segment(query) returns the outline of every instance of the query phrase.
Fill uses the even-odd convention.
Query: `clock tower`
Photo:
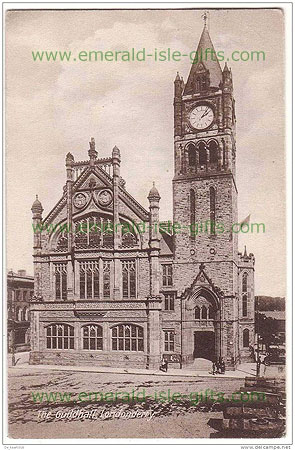
[[[205,23],[193,63],[186,84],[177,73],[174,85],[174,160],[175,170],[173,182],[174,258],[174,275],[182,308],[183,326],[182,330],[183,362],[189,364],[207,350],[211,359],[223,358],[227,366],[235,367],[240,357],[239,345],[238,250],[237,234],[232,232],[232,225],[237,222],[236,152],[235,131],[236,118],[232,74],[226,63],[222,71],[216,55],[206,23]],[[211,313],[206,316],[207,322],[202,321],[202,308],[205,303]]]

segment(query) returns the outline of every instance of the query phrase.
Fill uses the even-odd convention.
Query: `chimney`
[[[26,270],[25,270],[21,269],[23,270],[18,270],[18,275],[21,277],[25,277],[26,275]]]

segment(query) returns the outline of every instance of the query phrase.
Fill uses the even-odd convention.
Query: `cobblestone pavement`
[[[204,378],[173,376],[160,376],[108,373],[79,372],[42,370],[36,371],[29,367],[9,368],[9,437],[14,438],[117,438],[202,438],[214,437],[215,431],[207,425],[210,418],[222,417],[219,403],[210,401],[210,397],[216,399],[218,393],[224,393],[225,397],[229,396],[243,385],[243,379]],[[72,393],[71,398],[65,396],[62,401],[58,395],[50,404],[44,396],[42,401],[33,398],[37,392]],[[80,392],[104,393],[93,395],[79,395]],[[140,401],[132,401],[132,394],[135,399],[139,396]],[[106,400],[105,393],[112,393]],[[45,416],[45,412],[50,412],[50,416]],[[175,392],[182,395],[174,396]],[[81,418],[75,418],[79,413]],[[117,401],[114,400],[117,392]]]

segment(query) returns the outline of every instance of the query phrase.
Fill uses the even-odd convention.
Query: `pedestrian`
[[[214,376],[217,368],[216,367],[216,363],[215,358],[212,363],[212,373]]]
[[[225,363],[223,359],[224,358],[221,358],[220,367],[220,373],[223,374],[225,373]]]
[[[161,362],[160,369],[160,370],[166,372],[167,372],[168,368],[168,363],[165,359],[163,355]]]

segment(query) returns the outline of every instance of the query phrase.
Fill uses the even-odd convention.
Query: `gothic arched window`
[[[209,190],[210,198],[210,232],[213,236],[215,233],[215,229],[216,211],[216,198],[215,189],[212,187],[210,187],[210,192]]]
[[[55,264],[54,264],[55,286],[55,296],[56,300],[66,300],[67,298],[67,264],[65,263],[57,263]]]
[[[136,266],[135,261],[136,260],[133,259],[129,260],[121,260],[122,268],[122,276],[123,298],[135,298],[136,296]]]
[[[209,319],[212,319],[210,320],[214,319],[214,311],[212,307],[213,306],[209,306]]]
[[[98,261],[79,261],[80,287],[80,299],[94,299],[99,298],[99,265]]]
[[[207,86],[207,81],[206,76],[205,74],[201,76],[201,89],[202,91],[206,90]]]
[[[248,300],[248,276],[247,272],[244,272],[242,278],[242,311],[243,317],[246,317],[248,313],[248,304],[247,306]]]
[[[136,238],[133,233],[129,232],[125,232],[127,233],[122,233],[122,247],[131,248],[136,246],[137,242]]]
[[[200,309],[197,305],[195,308],[195,319],[199,320],[200,318]]]
[[[195,193],[194,189],[191,189],[190,192],[190,229],[191,237],[194,238],[195,238],[196,232],[195,228],[196,224],[195,225],[196,219],[195,215],[196,210],[196,206]]]
[[[248,276],[247,272],[245,272],[243,273],[242,282],[242,291],[243,293],[247,293],[248,289]]]
[[[192,167],[196,165],[196,150],[194,145],[192,144],[191,143],[188,147],[188,156],[189,166]]]
[[[217,163],[218,161],[218,147],[216,142],[215,141],[211,141],[209,144],[209,157],[210,163]]]
[[[53,324],[46,327],[46,343],[47,349],[57,349],[61,350],[74,349],[74,327],[67,324]]]
[[[83,349],[84,350],[103,350],[103,330],[101,326],[96,324],[92,324],[90,325],[86,325],[82,327]]]
[[[144,351],[144,337],[143,328],[139,326],[131,324],[120,324],[112,328],[112,350],[129,351]]]
[[[207,154],[205,144],[202,142],[201,142],[198,147],[199,155],[199,163],[202,167],[203,166],[207,164]]]
[[[202,306],[201,311],[201,317],[203,320],[207,320],[207,308],[204,306]]]
[[[59,238],[58,237],[57,246],[57,250],[60,251],[67,251],[68,249],[68,235],[66,231],[63,231]]]
[[[249,330],[247,329],[246,328],[243,332],[243,345],[244,349],[245,347],[249,347]]]

